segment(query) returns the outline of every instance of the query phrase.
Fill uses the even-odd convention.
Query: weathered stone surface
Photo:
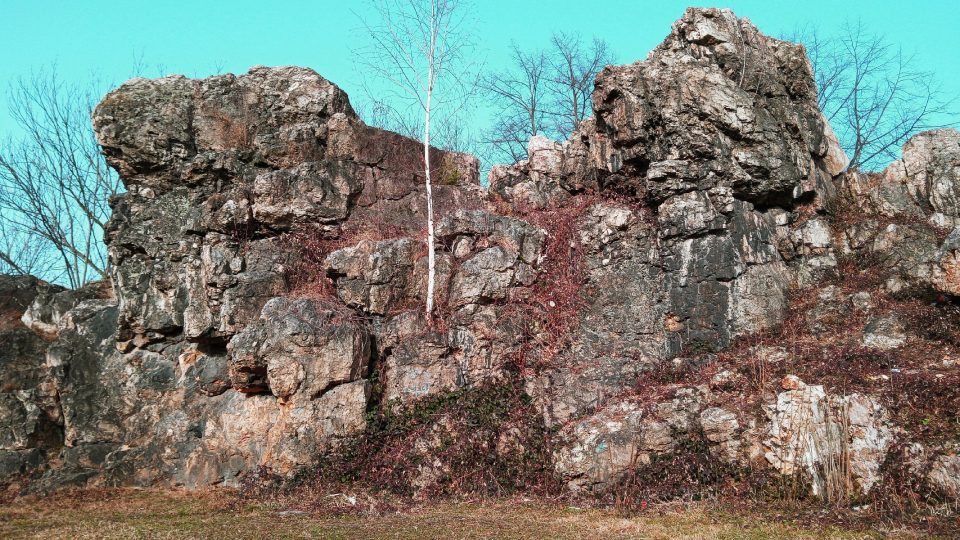
[[[960,296],[960,226],[957,226],[944,241],[935,255],[935,263],[932,271],[931,282],[936,290],[956,296]]]
[[[845,250],[852,253],[869,253],[880,261],[889,276],[887,289],[896,292],[911,287],[927,288],[955,296],[960,289],[957,267],[960,219],[958,196],[960,192],[960,132],[954,129],[941,129],[919,133],[904,144],[901,159],[894,162],[881,173],[873,174],[853,173],[845,175],[843,184],[846,204],[854,208],[861,218],[844,230]]]
[[[736,461],[739,453],[741,442],[739,436],[740,425],[735,413],[718,407],[710,407],[700,413],[699,422],[704,432],[705,437],[711,442],[717,444],[721,456],[729,461]]]
[[[952,128],[922,132],[905,143],[902,150],[902,158],[891,163],[883,172],[876,175],[866,174],[846,175],[845,185],[857,198],[860,205],[872,213],[890,217],[895,216],[912,216],[928,219],[939,226],[951,228],[960,225],[960,141],[960,132]]]
[[[453,356],[444,336],[435,334],[428,334],[423,336],[416,336],[403,341],[393,352],[387,364],[386,379],[388,384],[384,397],[389,402],[393,401],[408,402],[424,397],[454,390],[466,384],[462,368]]]
[[[885,409],[871,397],[858,394],[843,396],[829,396],[821,385],[808,385],[796,379],[784,387],[788,390],[778,394],[776,403],[769,408],[767,413],[770,421],[765,457],[774,468],[787,475],[801,475],[810,481],[813,494],[822,496],[829,485],[844,480],[847,473],[852,477],[861,493],[867,493],[879,479],[879,471],[894,437]]]
[[[338,297],[349,306],[361,308],[371,313],[383,315],[405,301],[413,299],[416,293],[413,269],[417,252],[420,247],[412,238],[402,238],[394,240],[373,241],[367,240],[361,241],[358,245],[334,251],[325,260],[326,273],[333,281]]]
[[[307,401],[318,398],[338,385],[358,380],[366,376],[370,353],[370,337],[363,327],[352,321],[347,314],[331,311],[319,301],[306,298],[294,299],[279,297],[271,300],[265,305],[259,319],[234,336],[226,347],[230,357],[230,377],[236,389],[247,392],[269,391],[282,400],[301,394]]]
[[[630,193],[643,201],[656,217],[652,224],[642,211],[596,206],[581,221],[581,241],[588,249],[587,305],[569,355],[557,370],[549,372],[529,386],[535,396],[545,395],[541,402],[548,422],[565,422],[616,394],[645,367],[689,351],[723,349],[733,338],[774,326],[786,313],[788,288],[818,272],[806,264],[817,258],[816,268],[835,265],[830,229],[822,218],[799,220],[792,210],[802,201],[813,199],[821,206],[833,198],[833,178],[847,163],[817,107],[809,65],[797,46],[766,37],[728,11],[692,9],[674,25],[673,33],[646,60],[627,66],[608,66],[598,77],[593,97],[596,121],[586,122],[566,146],[549,148],[541,140],[530,141],[540,158],[518,166],[502,189],[491,183],[491,190],[507,200],[527,182],[544,194],[542,175],[561,178],[564,170],[591,168],[600,188]],[[567,166],[574,147],[584,147],[579,168]]]
[[[815,92],[809,66],[801,47],[763,36],[746,21],[737,19],[729,10],[690,10],[674,25],[673,32],[644,62],[605,69],[598,77],[594,100],[598,121],[611,145],[604,160],[609,171],[630,178],[636,167],[636,178],[626,182],[657,202],[694,189],[704,191],[714,186],[730,187],[737,198],[756,203],[789,202],[802,180],[812,179],[816,182],[830,182],[831,174],[824,163],[832,141],[825,134],[824,121],[813,98]]]
[[[704,390],[699,388],[686,388],[678,391],[674,399],[646,407],[627,399],[564,427],[558,435],[559,444],[555,453],[556,469],[566,480],[568,489],[574,492],[589,491],[601,491],[612,486],[630,470],[649,463],[652,456],[672,452],[695,423],[704,398]]]
[[[867,324],[864,329],[862,342],[865,347],[882,350],[887,350],[896,348],[904,345],[907,341],[907,336],[902,324],[895,315],[887,315],[872,318]]]
[[[474,304],[506,299],[511,288],[532,285],[545,248],[546,232],[520,220],[479,211],[461,211],[450,216],[437,225],[437,237],[444,243],[453,247],[453,255],[459,261],[450,283],[449,303],[455,309]]]
[[[114,303],[110,300],[94,299],[108,293],[99,282],[77,290],[68,290],[28,277],[0,276],[0,351],[0,422],[0,467],[4,472],[0,484],[13,476],[39,471],[51,460],[55,460],[65,441],[63,433],[71,428],[72,399],[60,395],[64,374],[62,369],[56,362],[55,352],[63,341],[49,345],[48,340],[59,338],[64,340],[76,335],[85,338],[99,330],[83,324],[91,315]],[[113,327],[106,325],[107,333],[112,333]]]
[[[953,499],[960,498],[960,456],[954,453],[949,453],[938,456],[931,465],[926,478],[941,494]]]
[[[290,248],[282,249],[270,238],[297,227],[319,226],[318,235],[335,235],[342,226],[376,229],[385,216],[407,228],[423,222],[422,190],[416,172],[417,142],[362,125],[341,90],[309,69],[287,68],[255,68],[243,76],[225,75],[203,80],[169,77],[156,80],[134,79],[107,95],[94,113],[94,125],[109,162],[120,171],[128,191],[113,202],[114,214],[106,234],[121,311],[118,339],[143,343],[166,340],[178,334],[193,342],[212,339],[222,343],[256,317],[266,300],[290,290],[289,272],[296,259]],[[451,208],[478,205],[476,158],[436,151],[437,173],[458,178],[456,182],[436,186],[436,205],[441,216]]]
[[[43,471],[42,486],[117,484],[235,485],[260,467],[288,477],[315,464],[365,427],[367,413],[502,381],[523,385],[534,407],[523,412],[555,437],[555,470],[574,493],[609,490],[636,467],[696,446],[725,467],[770,465],[775,471],[807,479],[816,493],[828,491],[832,467],[843,459],[857,490],[866,494],[880,479],[880,466],[898,433],[880,399],[865,392],[843,395],[789,376],[772,403],[758,390],[767,369],[786,370],[803,356],[780,344],[745,349],[750,366],[731,366],[721,351],[741,337],[775,328],[787,315],[791,289],[821,286],[798,331],[826,332],[847,319],[859,321],[846,345],[861,345],[893,352],[909,338],[890,313],[888,293],[932,292],[936,303],[952,302],[960,292],[959,135],[954,129],[920,134],[905,145],[902,159],[877,176],[845,171],[848,161],[816,103],[814,80],[802,47],[770,38],[727,10],[690,9],[645,61],[605,68],[596,79],[593,115],[565,142],[532,137],[526,162],[492,167],[488,195],[479,188],[477,158],[433,149],[437,246],[437,310],[425,315],[424,201],[420,143],[361,123],[341,90],[307,68],[253,68],[248,74],[195,80],[178,77],[132,80],[106,96],[94,113],[94,126],[109,162],[119,171],[127,191],[112,201],[114,213],[107,230],[114,300],[105,288],[68,292],[27,279],[0,278],[0,334],[11,346],[0,352],[0,375],[16,384],[0,386],[0,476]],[[413,487],[436,486],[452,469],[432,454],[455,430],[457,419],[447,415],[416,439]],[[870,259],[885,288],[822,284],[844,271],[845,257]],[[957,465],[942,445],[925,477],[936,489],[955,498]],[[510,425],[491,451],[525,444]],[[687,375],[697,382],[664,382]]]
[[[37,296],[24,313],[21,319],[26,327],[37,333],[54,339],[59,332],[59,324],[64,315],[82,301],[97,298],[104,299],[114,297],[108,281],[91,283],[78,289],[72,290],[56,286],[46,285],[40,288]]]
[[[438,256],[437,299],[443,305],[445,328],[441,331],[428,325],[421,315],[402,311],[392,313],[387,307],[396,305],[400,299],[380,303],[382,308],[371,309],[360,301],[352,302],[351,298],[373,298],[378,284],[408,300],[419,300],[425,292],[425,257],[421,257],[412,266],[407,262],[416,247],[411,238],[361,245],[332,253],[326,262],[340,298],[371,312],[388,314],[376,327],[376,339],[385,369],[385,401],[408,403],[424,397],[493,381],[504,376],[504,365],[509,364],[520,345],[521,316],[511,304],[536,279],[545,248],[546,232],[523,221],[478,210],[461,210],[439,221],[436,232],[440,248]],[[402,257],[395,256],[399,245],[403,247]]]
[[[297,223],[322,223],[342,221],[348,217],[352,198],[360,192],[361,184],[349,163],[331,162],[307,162],[291,168],[262,173],[254,179],[252,196],[255,201],[252,208],[252,219],[276,228],[288,228]]]

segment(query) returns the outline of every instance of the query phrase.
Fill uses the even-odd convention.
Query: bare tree
[[[498,161],[516,162],[526,158],[528,140],[535,135],[544,135],[554,139],[567,139],[581,122],[592,114],[591,96],[596,75],[603,66],[612,61],[612,56],[605,42],[596,38],[588,45],[576,34],[554,34],[547,49],[528,52],[523,51],[515,44],[511,44],[511,63],[505,69],[488,73],[480,80],[480,88],[497,112],[497,119],[487,134],[486,141]]]
[[[591,100],[595,77],[604,66],[612,62],[612,55],[606,42],[595,37],[588,46],[577,34],[558,33],[553,35],[550,67],[551,69],[549,91],[555,102],[552,108],[555,117],[556,129],[561,138],[567,139],[582,121],[592,113]]]
[[[0,258],[8,269],[15,272],[37,272],[50,281],[59,281],[74,287],[107,276],[107,257],[103,241],[103,230],[110,213],[108,198],[121,189],[118,176],[104,161],[92,130],[90,116],[98,94],[94,90],[64,84],[54,69],[20,80],[9,88],[9,112],[24,135],[21,140],[8,140],[0,150],[0,222],[5,238],[0,248]]]
[[[876,170],[895,159],[902,144],[918,132],[947,125],[944,121],[949,113],[952,101],[946,98],[932,73],[915,68],[915,59],[889,43],[883,36],[867,32],[860,23],[846,23],[836,36],[825,37],[814,27],[801,29],[788,36],[789,40],[803,43],[813,66],[818,92],[818,104],[836,132],[845,151],[850,158],[850,169]]]
[[[547,82],[548,61],[545,52],[524,53],[514,42],[511,46],[511,63],[509,67],[500,71],[487,73],[480,80],[480,89],[495,108],[497,112],[497,118],[487,140],[498,157],[516,162],[526,157],[526,147],[530,137],[542,133],[548,111],[545,97]]]
[[[428,317],[433,316],[435,277],[435,240],[430,152],[432,128],[438,115],[452,116],[464,106],[476,80],[470,77],[472,40],[465,22],[465,10],[457,0],[373,0],[372,4],[379,17],[377,21],[363,20],[369,39],[369,47],[358,52],[359,61],[366,68],[369,75],[389,83],[383,100],[402,116],[412,108],[422,113],[423,168],[426,197],[428,260],[428,281],[426,297],[426,312]]]

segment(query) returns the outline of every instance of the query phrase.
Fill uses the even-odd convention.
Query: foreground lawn
[[[688,538],[818,538],[877,538],[890,536],[876,531],[847,531],[835,528],[814,529],[776,522],[773,518],[720,512],[700,507],[656,507],[629,519],[610,511],[577,509],[556,505],[506,501],[478,504],[440,503],[377,515],[306,513],[285,509],[279,504],[230,505],[231,496],[222,493],[149,490],[114,489],[81,491],[44,498],[19,500],[0,506],[0,538],[405,538],[643,538],[659,539]],[[898,536],[920,537],[904,532]]]

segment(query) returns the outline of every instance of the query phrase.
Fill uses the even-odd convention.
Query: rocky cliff
[[[919,134],[883,174],[851,173],[831,128],[818,109],[810,65],[801,46],[767,37],[729,11],[690,9],[645,61],[605,68],[596,80],[593,116],[566,142],[532,138],[528,161],[492,168],[489,189],[480,188],[476,158],[437,150],[438,309],[430,321],[423,314],[425,259],[422,237],[424,204],[418,143],[362,124],[342,90],[306,68],[253,68],[247,75],[129,81],[105,97],[92,117],[102,149],[128,190],[115,199],[107,235],[113,283],[68,292],[27,278],[4,278],[2,374],[0,409],[0,470],[11,485],[116,484],[234,485],[255,472],[286,477],[332,464],[371,463],[413,491],[441,491],[467,477],[456,470],[496,466],[522,489],[524,470],[541,467],[571,493],[654,485],[675,469],[682,478],[702,458],[707,476],[762,470],[828,497],[869,494],[893,479],[948,498],[960,493],[956,384],[960,380],[960,133],[948,129]],[[381,427],[426,406],[430,412],[398,432]],[[506,480],[478,472],[480,483]],[[474,395],[499,395],[493,406]]]

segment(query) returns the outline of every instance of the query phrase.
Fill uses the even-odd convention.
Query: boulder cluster
[[[0,277],[0,375],[0,482],[47,489],[65,485],[235,485],[258,470],[288,477],[317,466],[366,430],[372,416],[406,410],[429,398],[503,384],[518,384],[529,403],[528,419],[548,432],[555,475],[570,493],[613,490],[639,468],[699,443],[716,462],[800,479],[815,493],[833,497],[838,489],[865,494],[881,484],[891,457],[932,490],[950,497],[960,495],[960,434],[942,430],[930,438],[891,406],[891,378],[908,375],[950,381],[960,376],[960,328],[922,333],[898,307],[909,298],[955,310],[960,294],[960,133],[952,129],[920,133],[904,146],[902,158],[877,175],[847,171],[847,159],[818,105],[812,71],[802,46],[767,37],[728,10],[690,9],[645,61],[605,68],[596,78],[592,116],[564,143],[532,137],[526,161],[491,168],[488,190],[480,186],[478,160],[466,154],[434,150],[438,310],[428,319],[423,310],[426,285],[425,206],[419,142],[362,124],[343,91],[308,68],[256,68],[238,77],[133,79],[107,95],[92,115],[99,143],[127,190],[114,199],[106,234],[112,280],[71,291],[27,277]],[[849,385],[819,374],[800,342],[821,339],[823,358],[840,349],[888,359]],[[421,488],[442,480],[451,465],[439,459],[422,459],[410,483]],[[427,457],[450,436],[440,422],[415,445]],[[897,365],[897,353],[910,348],[938,352],[924,364]],[[493,453],[523,449],[506,425]]]

